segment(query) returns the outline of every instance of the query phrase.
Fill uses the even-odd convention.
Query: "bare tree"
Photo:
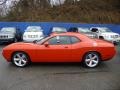
[[[0,0],[0,5],[4,5],[2,4],[6,3],[7,0]]]
[[[6,14],[7,12],[7,5],[6,4],[7,0],[0,0],[0,16],[2,16]]]
[[[61,2],[61,0],[59,0],[59,5],[63,4]]]

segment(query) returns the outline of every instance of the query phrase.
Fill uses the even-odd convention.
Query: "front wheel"
[[[90,52],[88,53],[84,56],[83,61],[84,65],[89,68],[93,68],[98,66],[100,62],[100,55],[98,53],[94,52]]]
[[[27,66],[30,62],[29,58],[27,57],[29,56],[22,52],[17,52],[13,54],[12,58],[12,62],[15,66],[19,67],[23,67]]]

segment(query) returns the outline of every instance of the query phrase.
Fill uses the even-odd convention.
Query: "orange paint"
[[[4,48],[2,53],[6,60],[10,62],[13,53],[19,51],[25,52],[30,58],[32,62],[81,62],[84,55],[88,52],[93,51],[98,52],[101,56],[102,61],[109,60],[114,57],[114,56],[116,52],[115,48],[113,44],[102,40],[92,39],[91,39],[84,35],[77,33],[73,33],[69,32],[67,33],[53,34],[49,37],[47,38],[45,42],[41,44],[27,43],[16,43],[9,45]],[[53,37],[58,35],[61,36],[74,36],[80,39],[80,42],[74,44],[62,45],[49,45],[46,47],[44,43],[47,43],[48,40]]]

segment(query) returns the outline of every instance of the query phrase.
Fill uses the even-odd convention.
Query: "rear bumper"
[[[105,61],[112,60],[112,57],[113,59],[116,54],[116,48],[114,47],[115,48],[110,47],[112,48],[104,49],[105,50],[103,54],[102,52],[102,61]]]

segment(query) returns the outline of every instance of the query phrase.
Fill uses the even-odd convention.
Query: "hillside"
[[[46,4],[46,7],[42,7],[39,5],[34,5],[32,6],[27,3],[28,2],[23,2],[22,0],[18,3],[17,3],[5,17],[1,17],[0,20],[3,21],[41,21],[64,22],[72,22],[89,23],[120,23],[120,0],[82,0],[79,2],[74,3],[66,2],[63,5],[51,7]],[[30,1],[32,0],[28,0]]]

